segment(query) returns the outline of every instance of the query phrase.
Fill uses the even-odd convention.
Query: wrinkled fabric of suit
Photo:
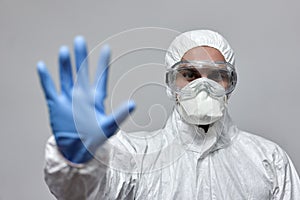
[[[53,137],[48,140],[46,151],[45,179],[52,193],[59,199],[70,199],[75,200],[90,199],[119,199],[160,200],[187,199],[192,200],[197,199],[240,200],[291,199],[300,199],[300,184],[299,177],[288,155],[276,144],[261,137],[239,130],[233,123],[227,111],[222,119],[211,125],[207,132],[197,126],[184,123],[175,108],[164,128],[153,132],[147,132],[127,133],[120,131],[99,148],[93,160],[85,164],[79,165],[73,164],[64,159],[58,150]]]

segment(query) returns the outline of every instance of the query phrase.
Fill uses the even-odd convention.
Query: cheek
[[[185,79],[181,78],[177,78],[175,84],[176,82],[176,86],[179,88],[182,88],[188,84],[189,82]]]
[[[228,86],[228,82],[224,81],[220,82],[220,83],[225,89],[226,90]]]

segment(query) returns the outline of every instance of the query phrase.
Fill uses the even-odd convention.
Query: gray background
[[[299,114],[300,110],[299,101],[299,62],[300,28],[297,22],[300,18],[299,2],[290,0],[242,1],[238,0],[216,1],[201,1],[157,0],[147,1],[135,0],[61,1],[56,0],[48,1],[31,1],[0,0],[0,33],[1,71],[0,76],[1,98],[0,130],[1,134],[0,155],[0,200],[9,199],[54,199],[43,180],[44,148],[47,138],[52,134],[49,126],[47,109],[36,72],[36,64],[39,59],[44,59],[57,84],[57,53],[60,45],[65,44],[71,47],[73,38],[79,34],[85,36],[90,48],[95,47],[110,36],[131,28],[152,26],[173,29],[181,32],[194,29],[207,28],[215,30],[223,34],[227,39],[236,52],[236,64],[238,71],[238,86],[230,101],[230,111],[233,118],[240,128],[257,134],[276,142],[288,152],[299,172],[300,166],[300,158],[297,154],[299,150]],[[138,107],[135,114],[140,128],[144,126],[148,129],[160,128],[162,121],[153,120],[148,127],[149,119],[143,109],[148,108],[154,103],[164,105],[168,103],[161,86],[153,89],[160,93],[154,97],[142,93],[148,90],[144,86],[142,92],[135,94]],[[148,51],[144,50],[124,57],[113,65],[110,80],[110,94],[118,74],[121,64],[128,67],[135,58],[139,61],[133,65],[151,62],[151,58],[163,64],[163,55],[157,51]],[[152,76],[159,84],[163,79],[163,71],[153,67]],[[97,49],[91,58],[91,65],[96,65]],[[163,112],[159,106],[152,109],[153,114]],[[157,38],[158,41],[164,42],[169,38]],[[149,77],[149,74],[141,74],[141,77]],[[115,96],[117,103],[121,97]],[[127,94],[126,91],[123,95],[125,100]],[[167,113],[170,109],[167,105],[166,109]]]

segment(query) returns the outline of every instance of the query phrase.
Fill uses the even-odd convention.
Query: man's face
[[[225,59],[223,55],[217,49],[210,47],[204,46],[200,46],[202,47],[197,47],[193,48],[186,52],[182,58],[182,61],[200,61],[221,62],[219,61],[225,62]],[[191,70],[184,70],[184,69],[180,72],[180,76],[176,78],[176,83],[177,87],[182,88],[190,82],[198,78],[204,77],[209,78],[211,78],[208,76],[212,76],[212,73],[208,74],[207,69],[203,69],[199,70],[198,69],[196,73],[191,73]],[[220,81],[216,81],[220,84],[225,88],[226,88],[228,84],[229,83],[223,80],[222,80]]]

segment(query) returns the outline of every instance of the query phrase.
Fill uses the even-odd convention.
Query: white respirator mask
[[[212,124],[221,118],[227,105],[227,96],[224,88],[218,83],[214,81],[204,77],[205,78],[199,78],[189,83],[181,89],[180,93],[176,93],[176,102],[177,100],[176,108],[178,112],[185,122],[190,123],[188,124],[203,125]]]

